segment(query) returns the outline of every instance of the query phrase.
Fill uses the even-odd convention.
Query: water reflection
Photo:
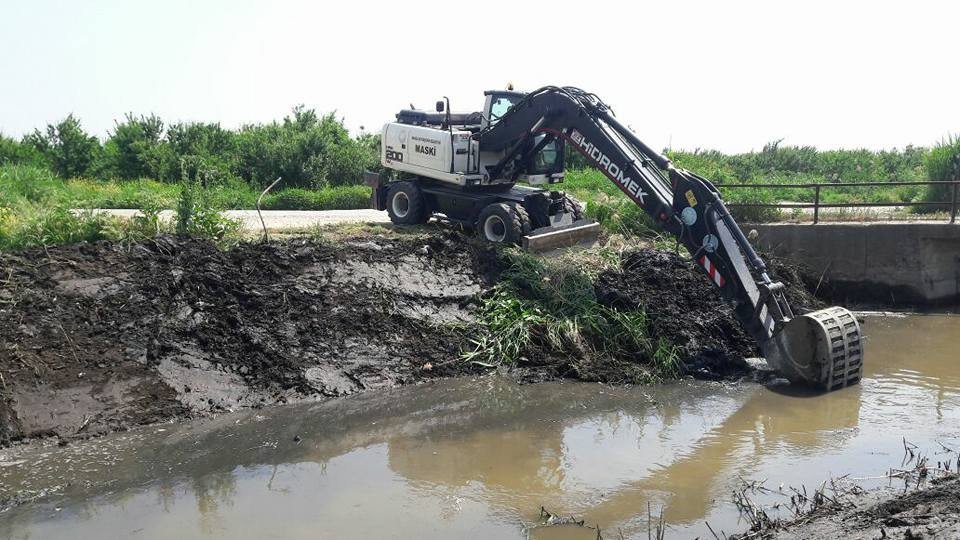
[[[709,535],[704,520],[732,531],[737,517],[728,494],[740,477],[779,479],[789,483],[817,483],[832,472],[876,473],[889,466],[903,436],[921,445],[957,436],[951,427],[960,419],[960,374],[949,341],[960,329],[960,319],[951,317],[912,317],[904,319],[871,319],[866,323],[868,364],[862,385],[824,396],[792,396],[751,385],[733,387],[707,383],[684,383],[649,389],[610,388],[589,384],[550,384],[519,387],[497,378],[453,381],[332,402],[243,413],[192,424],[112,437],[59,449],[33,448],[9,456],[25,463],[0,468],[0,497],[53,491],[56,495],[0,514],[0,539],[135,535],[153,538],[313,538],[320,534],[341,537],[523,537],[542,505],[630,535],[645,535],[647,502],[662,508],[673,533],[679,536]],[[538,528],[528,534],[536,538],[578,537],[583,531]]]

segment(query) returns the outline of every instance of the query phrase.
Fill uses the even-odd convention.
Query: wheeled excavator
[[[579,152],[653,219],[660,229],[675,236],[690,254],[692,261],[734,309],[737,319],[758,344],[766,360],[790,381],[833,391],[858,383],[862,375],[862,334],[856,317],[845,308],[836,306],[804,314],[795,314],[786,297],[783,284],[775,280],[729,212],[715,186],[705,178],[674,165],[667,157],[650,148],[616,118],[610,108],[595,95],[574,87],[547,86],[528,93],[505,90],[486,91],[483,112],[451,113],[448,99],[436,102],[435,113],[410,108],[397,114],[397,121],[386,124],[381,132],[381,162],[394,178],[367,172],[367,181],[373,188],[372,207],[387,211],[394,224],[424,223],[434,215],[475,228],[480,236],[492,242],[512,242],[528,247],[558,238],[575,239],[595,233],[598,224],[585,220],[578,204],[554,187],[563,180],[565,144]]]

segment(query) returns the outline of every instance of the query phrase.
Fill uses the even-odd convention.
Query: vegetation
[[[118,208],[147,209],[155,207],[171,209],[175,207],[181,192],[181,184],[145,179],[113,181],[102,181],[79,178],[64,180],[53,174],[49,169],[23,165],[0,165],[0,206],[13,207],[25,201],[40,202],[72,208]],[[268,193],[264,198],[262,206],[266,209],[327,210],[336,209],[365,208],[369,206],[370,189],[361,185],[351,185],[312,190],[295,188]],[[204,189],[212,206],[218,209],[253,208],[260,192],[241,181],[208,184]]]
[[[177,234],[209,238],[222,243],[239,238],[242,228],[241,223],[223,216],[213,204],[213,199],[205,185],[216,175],[215,169],[205,169],[201,167],[192,170],[184,163],[182,170],[180,194],[176,208],[175,229]]]
[[[223,129],[219,124],[191,123],[176,123],[167,127],[159,117],[128,114],[116,124],[104,143],[84,131],[79,120],[72,115],[58,123],[25,136],[20,142],[0,136],[0,164],[16,164],[48,167],[61,178],[93,177],[104,180],[132,180],[148,178],[171,183],[179,183],[182,163],[200,160],[212,171],[211,182],[215,184],[242,181],[254,189],[261,189],[280,175],[285,187],[312,188],[360,184],[364,170],[379,168],[377,136],[366,134],[352,139],[340,120],[332,114],[318,115],[315,111],[299,106],[280,122],[244,126],[238,130]]]
[[[960,137],[949,137],[936,146],[926,155],[925,164],[929,180],[934,181],[943,181],[960,180]],[[938,202],[943,201],[947,203],[942,206],[924,206],[918,207],[918,211],[932,211],[948,209],[953,196],[953,188],[948,185],[929,185],[926,191],[925,201]]]
[[[369,189],[361,184],[364,169],[378,169],[378,138],[367,134],[353,139],[334,114],[319,115],[314,111],[297,106],[282,122],[245,126],[238,130],[224,130],[219,124],[177,123],[167,126],[159,117],[128,114],[117,124],[103,143],[87,132],[73,115],[17,140],[0,135],[0,250],[102,239],[134,239],[162,232],[169,226],[159,219],[159,210],[176,208],[175,231],[228,242],[237,236],[239,224],[221,217],[220,209],[253,208],[261,189],[279,176],[283,178],[280,189],[267,195],[262,202],[265,209],[321,210],[363,208],[369,205]],[[139,208],[143,215],[130,221],[90,212],[70,211],[79,208]]]
[[[701,175],[717,185],[728,203],[771,203],[781,201],[814,202],[814,188],[724,188],[724,185],[753,184],[810,184],[837,183],[843,186],[821,190],[820,201],[827,203],[866,202],[900,202],[906,205],[921,200],[946,200],[941,194],[928,192],[921,186],[862,186],[866,182],[911,181],[925,180],[926,170],[935,151],[909,146],[902,150],[877,151],[859,150],[818,151],[813,147],[783,146],[779,140],[768,144],[759,152],[729,155],[714,151],[667,151],[667,155],[679,166]],[[593,168],[568,171],[565,186],[574,196],[587,203],[587,213],[612,232],[643,232],[650,224],[647,216],[628,201],[615,185]],[[782,217],[779,210],[760,208],[733,209],[738,219],[749,221],[771,221]],[[573,165],[587,165],[580,155],[570,160]]]
[[[232,131],[214,123],[165,123],[158,116],[126,114],[103,142],[87,133],[73,115],[17,140],[0,135],[0,206],[7,215],[22,214],[20,204],[43,209],[43,214],[70,208],[133,208],[147,210],[175,208],[183,196],[197,195],[210,209],[253,208],[260,190],[278,177],[284,178],[277,190],[264,197],[263,208],[316,210],[367,208],[370,190],[361,184],[363,170],[379,170],[378,135],[350,136],[340,118],[298,106],[280,122],[247,125]],[[886,202],[949,201],[947,188],[863,186],[866,181],[942,179],[953,178],[960,141],[950,138],[931,150],[912,147],[890,151],[847,150],[819,151],[812,147],[785,146],[780,140],[767,144],[761,151],[730,155],[714,151],[667,151],[674,162],[707,178],[719,186],[726,200],[731,203],[812,202],[815,192],[810,188],[724,188],[733,184],[842,183],[821,192],[821,202]],[[581,155],[569,153],[566,189],[587,204],[586,213],[614,233],[641,234],[651,229],[651,220],[598,171],[588,167]],[[734,209],[739,219],[765,221],[782,217],[778,209]],[[195,179],[200,168],[204,169],[202,185],[186,193],[183,174]]]
[[[510,264],[501,276],[501,282],[484,298],[480,313],[480,324],[486,331],[474,341],[475,348],[465,354],[465,359],[487,365],[524,362],[531,356],[571,355],[585,360],[598,359],[631,358],[648,367],[646,373],[648,381],[677,376],[680,370],[676,350],[671,344],[651,338],[648,320],[643,312],[618,310],[599,304],[593,285],[597,272],[616,268],[620,256],[609,250],[586,254],[568,254],[560,259],[546,259],[530,255],[514,249],[503,252]]]
[[[152,181],[142,181],[119,184],[100,184],[79,180],[64,182],[47,170],[24,166],[0,166],[0,251],[97,240],[136,241],[162,233],[175,232],[210,238],[224,245],[233,243],[239,238],[240,226],[238,222],[222,217],[215,202],[218,191],[202,188],[195,176],[179,185],[168,185]],[[135,198],[140,202],[141,215],[130,219],[124,219],[89,210],[73,210],[75,197],[104,195],[100,191]],[[175,205],[178,211],[172,224],[160,219],[160,209]],[[171,199],[162,200],[157,194]]]

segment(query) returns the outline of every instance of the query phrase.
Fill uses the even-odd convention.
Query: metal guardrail
[[[814,225],[819,222],[819,209],[825,208],[901,207],[906,206],[950,206],[950,223],[955,223],[958,211],[958,192],[960,192],[960,180],[951,181],[904,181],[837,183],[771,184],[714,184],[719,189],[745,188],[774,189],[788,188],[795,189],[814,189],[814,201],[810,203],[730,203],[725,206],[732,208],[775,208],[779,209],[794,208],[810,208],[814,209],[813,218]],[[922,201],[906,203],[902,202],[826,203],[820,203],[821,190],[835,188],[914,186],[929,186],[932,185],[952,185],[952,192],[951,201]]]

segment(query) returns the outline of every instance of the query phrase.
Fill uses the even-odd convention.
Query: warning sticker
[[[707,256],[701,256],[699,260],[700,265],[704,268],[711,279],[718,287],[723,287],[725,283],[725,280],[716,267]]]
[[[695,207],[698,203],[698,202],[692,190],[688,190],[687,192],[686,190],[685,196],[688,202],[691,207]]]

